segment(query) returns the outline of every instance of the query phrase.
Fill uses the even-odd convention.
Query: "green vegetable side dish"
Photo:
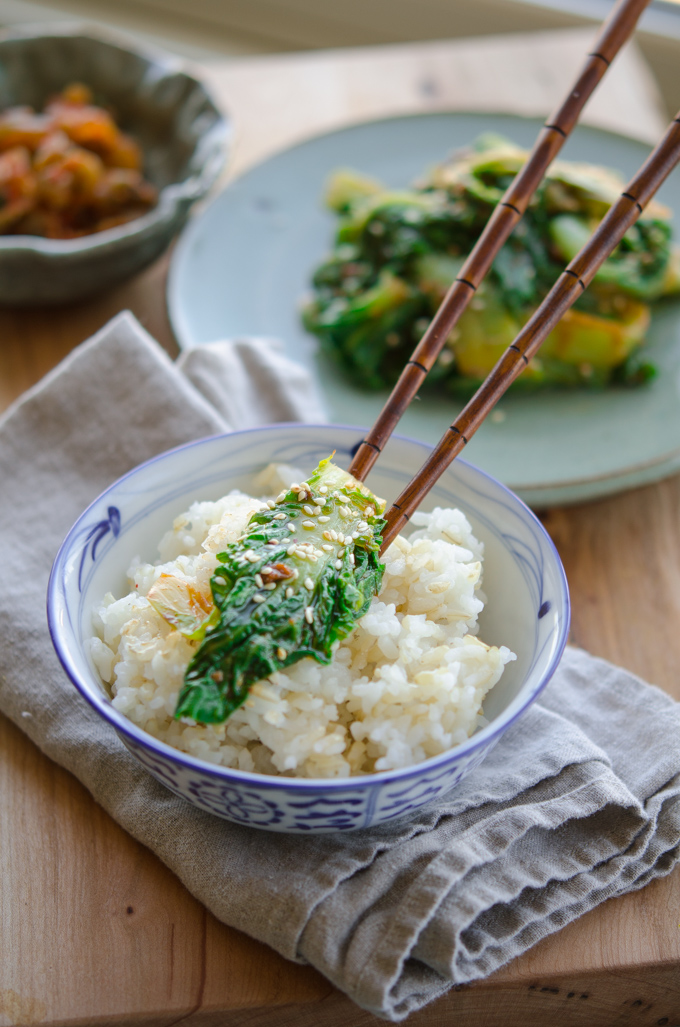
[[[251,517],[244,535],[216,557],[220,563],[211,579],[212,596],[220,618],[213,618],[186,672],[175,715],[188,716],[201,723],[222,723],[245,701],[252,684],[308,656],[324,664],[331,661],[333,643],[346,637],[369,607],[371,599],[379,591],[384,567],[379,561],[384,504],[354,478],[327,460],[322,461],[307,481],[284,493]]]
[[[303,309],[304,325],[364,389],[393,385],[506,189],[527,158],[526,152],[500,136],[480,136],[471,147],[438,167],[410,190],[393,191],[353,171],[337,171],[330,180],[325,201],[340,217],[333,252],[313,275],[313,295]],[[483,380],[625,187],[619,173],[589,164],[554,161],[519,224],[499,252],[490,271],[442,350],[426,381],[460,395],[470,394]],[[671,243],[670,211],[651,202],[587,289],[548,338],[512,388],[640,384],[655,372],[638,352],[650,321],[649,303],[680,290],[680,250]]]

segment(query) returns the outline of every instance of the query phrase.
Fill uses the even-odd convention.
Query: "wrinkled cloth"
[[[364,831],[318,836],[277,835],[230,824],[196,809],[152,779],[68,681],[51,646],[45,616],[45,592],[52,559],[71,524],[98,493],[131,467],[172,446],[241,425],[244,389],[260,398],[247,417],[265,417],[268,409],[300,418],[316,402],[309,378],[264,342],[200,346],[175,366],[129,314],[123,314],[74,352],[0,420],[0,541],[4,578],[0,596],[0,707],[50,757],[76,775],[113,818],[160,857],[219,919],[265,942],[291,960],[310,962],[361,1006],[391,1020],[401,1020],[454,985],[483,977],[607,898],[635,889],[670,871],[680,855],[680,706],[659,690],[583,651],[568,650],[544,695],[506,733],[480,766],[449,795],[405,819]]]
[[[181,352],[176,365],[203,396],[208,399],[225,421],[225,428],[247,429],[269,423],[288,422],[323,423],[326,418],[319,395],[307,371],[302,366],[285,357],[282,342],[274,339],[248,338],[207,343]]]

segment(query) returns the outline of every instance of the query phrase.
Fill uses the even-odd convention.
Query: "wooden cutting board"
[[[115,825],[74,778],[50,762],[9,722],[0,717],[0,856],[2,863],[0,958],[0,1027],[34,1024],[167,1027],[179,1023],[204,1027],[361,1027],[382,1022],[358,1009],[312,969],[288,963],[261,944],[217,922],[157,859]],[[408,112],[459,109],[502,110],[531,115],[548,113],[574,74],[592,38],[590,32],[581,31],[243,60],[200,68],[236,121],[236,142],[228,174],[233,175],[268,154],[306,136],[358,120]],[[590,1027],[680,1025],[680,871],[642,890],[605,904],[542,943],[485,981],[454,991],[407,1021],[415,1027],[438,1027],[456,1022],[469,1027],[543,1027],[548,1024]],[[565,564],[574,601],[572,642],[630,669],[680,698],[680,477],[620,497],[546,514],[545,521]],[[166,257],[134,281],[95,300],[57,311],[0,311],[0,410],[120,309],[128,306],[173,355],[177,351],[164,312]],[[653,141],[665,125],[653,81],[636,52],[630,49],[621,56],[587,109],[586,122]]]

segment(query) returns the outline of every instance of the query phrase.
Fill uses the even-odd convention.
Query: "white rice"
[[[483,550],[461,510],[436,508],[431,514],[417,513],[410,522],[417,528],[407,539],[400,535],[384,554],[385,570],[382,591],[350,636],[338,644],[329,666],[307,658],[253,686],[248,699],[223,725],[203,725],[173,716],[185,669],[197,646],[172,628],[154,609],[144,596],[162,573],[182,577],[209,596],[209,581],[217,562],[215,554],[241,535],[252,513],[264,502],[234,491],[216,502],[196,502],[176,520],[159,544],[160,563],[134,561],[128,572],[132,592],[117,600],[109,593],[93,614],[96,637],[91,640],[91,655],[100,676],[110,687],[114,706],[134,723],[165,743],[211,763],[262,773],[324,778],[370,773],[413,765],[463,742],[480,724],[483,699],[501,676],[505,664],[517,657],[506,647],[490,647],[476,637],[484,599],[481,589]],[[291,468],[282,468],[266,482],[276,490],[296,477]]]

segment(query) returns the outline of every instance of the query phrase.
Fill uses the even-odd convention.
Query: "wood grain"
[[[103,813],[75,779],[44,757],[15,726],[0,717],[0,860],[4,871],[0,897],[0,1026],[165,1027],[179,1023],[200,1027],[372,1027],[385,1023],[359,1010],[312,969],[288,963],[266,947],[215,921],[154,856]],[[494,94],[545,116],[581,61],[587,34],[568,33],[561,49],[554,34],[541,41],[508,40],[504,67],[501,42],[484,40],[486,60],[493,60],[493,81],[481,80],[476,46],[437,44],[340,54],[264,59],[212,70],[211,77],[239,125],[233,173],[290,141],[353,119],[410,110],[473,106],[489,110]],[[409,1027],[546,1027],[647,1027],[680,1024],[680,872],[641,891],[607,903],[546,940],[484,982],[455,991],[408,1021]],[[680,479],[676,478],[619,497],[546,513],[544,519],[565,563],[573,598],[573,641],[640,674],[680,698],[680,531]],[[118,310],[128,306],[171,353],[176,351],[164,309],[165,258],[136,280],[84,305],[40,311],[0,311],[0,408],[6,406]],[[642,137],[657,136],[664,122],[655,108],[647,74],[630,53],[611,69],[612,92],[598,95],[600,116]]]
[[[165,283],[170,254],[166,254],[153,265],[131,281],[83,303],[37,309],[0,307],[0,412],[4,410],[27,389],[38,381],[64,358],[75,346],[89,338],[121,310],[130,309],[144,326],[166,349],[174,357],[179,351],[170,328],[165,305]]]
[[[483,111],[512,113],[544,119],[559,104],[569,83],[576,77],[593,39],[593,29],[575,30],[406,45],[255,58],[241,61],[206,63],[199,69],[235,121],[235,145],[225,178],[237,176],[254,163],[285,147],[317,134],[360,121],[427,111]],[[582,114],[581,123],[631,136],[653,145],[665,129],[667,121],[653,77],[634,46],[621,52]],[[447,142],[443,140],[442,155],[447,153]]]

